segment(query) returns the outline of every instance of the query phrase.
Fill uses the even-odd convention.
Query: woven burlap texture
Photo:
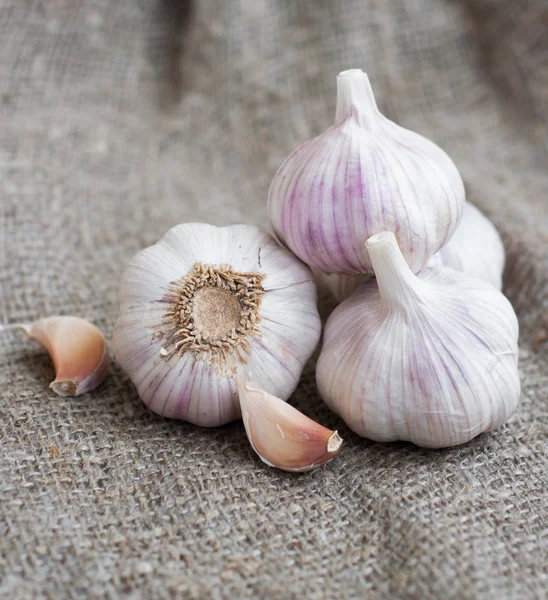
[[[118,281],[132,254],[156,241],[169,227],[184,221],[265,223],[267,186],[283,158],[299,144],[330,126],[334,115],[336,73],[355,66],[368,71],[381,109],[392,119],[433,139],[451,155],[465,179],[468,197],[494,219],[509,252],[504,289],[518,311],[521,327],[522,404],[509,424],[462,447],[432,452],[406,444],[375,444],[354,435],[319,401],[311,362],[291,402],[313,418],[339,431],[346,442],[338,458],[322,470],[301,477],[266,468],[251,451],[240,422],[210,431],[160,418],[144,408],[129,380],[115,364],[101,388],[77,399],[61,399],[47,389],[54,372],[45,352],[13,331],[0,334],[0,597],[15,598],[477,598],[547,598],[548,576],[547,346],[542,341],[548,303],[547,213],[548,7],[545,0],[363,0],[359,1],[265,0],[136,1],[132,0],[0,0],[0,320],[6,324],[61,313],[89,318],[110,338],[117,313]]]

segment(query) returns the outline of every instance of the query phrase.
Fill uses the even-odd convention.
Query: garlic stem
[[[339,126],[349,117],[354,116],[360,126],[367,130],[371,130],[376,119],[378,119],[379,115],[373,91],[367,74],[360,69],[351,69],[341,72],[337,77],[337,99],[335,121],[335,126]]]
[[[397,305],[404,306],[408,303],[410,295],[418,296],[423,283],[414,275],[405,260],[398,245],[395,235],[391,232],[380,232],[370,237],[365,243],[376,277],[382,302],[386,305]]]

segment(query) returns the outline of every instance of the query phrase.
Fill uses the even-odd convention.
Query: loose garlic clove
[[[268,195],[268,211],[271,224],[277,236],[305,263],[323,272],[353,275],[373,273],[371,262],[362,241],[381,231],[392,231],[396,235],[406,261],[415,273],[423,269],[433,254],[446,244],[458,226],[464,208],[465,194],[462,180],[455,165],[443,150],[422,136],[398,126],[379,112],[368,77],[359,68],[339,73],[337,80],[337,101],[335,123],[321,135],[304,143],[287,158],[273,178]]]
[[[500,291],[502,287],[502,277],[505,261],[505,253],[501,238],[491,221],[473,204],[466,202],[463,217],[454,235],[448,243],[430,259],[426,268],[452,268],[469,276],[478,278],[490,283]],[[336,274],[328,274],[313,270],[319,288],[325,289],[337,302],[341,302],[350,296],[367,278],[363,276]]]
[[[66,316],[56,316],[39,320],[29,324],[18,324],[16,327],[44,346],[52,359],[57,377],[49,386],[58,396],[78,396],[90,391],[99,385],[107,374],[109,363],[109,352],[104,336],[96,327],[87,321],[76,317]]]
[[[139,395],[151,410],[166,417],[181,419],[202,426],[218,426],[240,418],[240,407],[233,373],[242,365],[252,371],[258,386],[279,398],[287,399],[296,387],[303,368],[319,341],[321,325],[316,304],[316,287],[311,270],[259,227],[248,225],[220,227],[199,223],[180,224],[168,231],[158,243],[138,253],[122,275],[120,295],[120,312],[114,329],[113,344],[117,360],[136,385]]]
[[[247,436],[254,450],[264,463],[282,470],[292,472],[307,472],[323,466],[337,454],[343,441],[336,431],[332,431],[318,424],[282,400],[262,390],[251,387],[245,375],[239,374],[238,379],[238,390],[243,420]]]
[[[520,384],[517,366],[518,350],[518,321],[509,301],[490,284],[449,269],[427,269],[415,276],[408,267],[392,233],[384,232],[373,236],[366,243],[377,278],[364,283],[330,315],[324,331],[324,339],[316,370],[318,388],[322,398],[358,435],[378,441],[406,440],[421,446],[438,448],[464,443],[483,432],[497,428],[507,421],[516,409],[520,396]]]

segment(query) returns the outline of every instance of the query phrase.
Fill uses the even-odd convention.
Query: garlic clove
[[[398,126],[379,113],[368,76],[358,68],[339,73],[337,80],[337,102],[335,123],[322,134],[302,145],[285,160],[273,178],[268,195],[268,213],[271,224],[278,237],[306,264],[323,272],[353,275],[373,273],[371,262],[363,244],[364,240],[381,231],[395,232],[406,261],[414,273],[424,268],[432,255],[446,244],[453,234],[462,216],[465,199],[464,185],[456,166],[442,149],[422,136]]]
[[[107,345],[104,336],[94,325],[83,319],[70,316],[55,316],[36,321],[29,324],[18,324],[17,328],[24,332],[31,338],[37,341],[46,348],[53,362],[56,374],[55,380],[48,385],[58,396],[78,396],[90,391],[99,385],[107,374],[110,359]]]
[[[518,322],[511,305],[504,295],[487,283],[450,269],[427,269],[417,275],[412,274],[391,232],[382,232],[367,240],[367,246],[377,278],[365,282],[331,314],[325,326],[323,344],[316,368],[316,377],[320,396],[358,435],[378,441],[408,440],[420,446],[438,448],[465,443],[482,432],[492,430],[504,424],[514,412],[520,400],[520,381],[517,367],[518,349]]]
[[[282,400],[264,391],[250,386],[247,375],[240,373],[238,377],[238,390],[243,420],[247,436],[254,450],[265,464],[288,472],[307,472],[321,467],[334,457],[340,449],[342,440],[336,431],[331,431],[312,420]]]

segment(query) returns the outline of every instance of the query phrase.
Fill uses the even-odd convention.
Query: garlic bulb
[[[70,316],[54,316],[26,324],[24,323],[6,327],[3,329],[14,328],[19,329],[46,348],[52,359],[57,377],[49,386],[58,396],[79,396],[92,390],[102,382],[108,371],[110,358],[107,345],[104,336],[94,325],[83,319]]]
[[[117,360],[134,382],[143,401],[155,412],[167,417],[182,419],[201,426],[218,426],[240,417],[237,388],[234,378],[235,370],[242,364],[252,371],[258,385],[269,393],[286,400],[296,386],[303,367],[317,345],[320,333],[320,321],[316,306],[316,288],[311,271],[263,230],[255,226],[237,225],[222,228],[195,223],[178,225],[166,233],[158,243],[138,253],[133,259],[122,277],[120,296],[120,313],[114,330],[113,343]]]
[[[312,267],[327,273],[372,274],[371,262],[362,242],[374,234],[385,230],[394,232],[406,260],[414,273],[420,271],[434,253],[448,242],[461,219],[465,197],[462,180],[453,162],[439,147],[422,136],[398,126],[386,118],[378,111],[368,77],[360,69],[341,72],[337,78],[337,105],[334,125],[321,135],[305,143],[291,154],[280,167],[271,184],[268,199],[268,213],[275,233],[299,258]]]
[[[342,440],[336,431],[332,431],[320,425],[280,399],[250,385],[248,381],[249,376],[240,373],[238,377],[238,387],[243,421],[248,438],[254,450],[265,464],[289,472],[305,472],[319,468],[334,457],[342,445]]]
[[[501,291],[502,285],[502,277],[505,261],[505,253],[502,241],[496,229],[489,219],[475,206],[467,202],[464,209],[463,217],[454,235],[448,243],[430,259],[426,268],[437,268],[447,267],[487,281]],[[338,303],[349,297],[366,277],[357,275],[327,274],[314,269],[314,274],[319,287],[327,289]]]
[[[432,257],[427,266],[433,268],[448,267],[489,282],[499,290],[502,290],[502,277],[505,261],[505,252],[501,238],[492,222],[474,205],[466,202],[462,220],[451,240],[438,252]]]
[[[367,247],[377,278],[364,282],[352,296],[337,307],[326,322],[323,347],[317,365],[317,381],[320,394],[327,404],[358,434],[377,441],[406,440],[425,447],[444,447],[464,443],[480,433],[501,426],[512,415],[519,401],[520,385],[517,368],[518,346],[518,322],[509,301],[490,284],[449,269],[428,269],[416,276],[409,269],[392,233],[384,232],[370,237]]]

